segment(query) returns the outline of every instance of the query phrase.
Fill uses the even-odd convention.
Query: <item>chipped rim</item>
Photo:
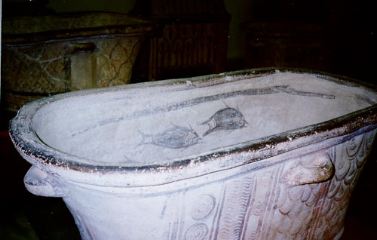
[[[100,181],[90,176],[97,172],[103,176],[126,176],[120,180],[112,178],[104,185],[115,186],[131,186],[158,185],[179,180],[201,176],[258,162],[264,166],[274,164],[274,162],[266,163],[267,159],[286,154],[295,150],[317,144],[324,141],[334,139],[332,145],[346,141],[352,136],[366,132],[377,128],[377,104],[324,122],[318,123],[261,138],[233,145],[206,153],[195,155],[182,159],[177,159],[168,163],[134,166],[100,165],[84,163],[89,160],[56,150],[43,142],[31,127],[33,115],[42,107],[52,102],[67,98],[105,92],[118,91],[135,88],[154,87],[184,83],[188,81],[206,81],[227,76],[254,75],[279,72],[306,73],[313,74],[341,84],[363,88],[376,92],[376,88],[371,85],[349,78],[322,72],[299,69],[281,68],[261,68],[255,69],[243,70],[189,78],[175,79],[134,84],[124,86],[65,93],[31,102],[21,108],[14,119],[10,123],[10,136],[17,150],[28,162],[41,168],[47,168],[53,172],[58,172],[64,175],[68,172],[78,172],[72,179],[74,181],[92,184],[94,182],[101,185]],[[139,178],[140,175],[149,175],[151,179]],[[79,175],[84,174],[92,180],[85,179]]]

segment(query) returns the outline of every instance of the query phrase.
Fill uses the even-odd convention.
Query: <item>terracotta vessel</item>
[[[23,107],[12,121],[10,134],[19,153],[33,165],[24,179],[27,190],[37,195],[63,198],[74,217],[83,239],[199,239],[339,239],[342,234],[344,219],[351,193],[370,150],[376,132],[377,108],[377,92],[351,80],[317,73],[295,72],[282,70],[260,69],[183,79],[154,82],[96,90],[88,90],[58,95],[32,102]]]
[[[4,19],[3,75],[4,100],[7,110],[14,111],[27,102],[45,96],[75,90],[97,87],[105,87],[129,83],[134,62],[139,51],[140,44],[145,34],[151,30],[151,25],[147,22],[121,14],[100,12],[88,13],[44,16],[33,17],[29,16],[8,18]]]

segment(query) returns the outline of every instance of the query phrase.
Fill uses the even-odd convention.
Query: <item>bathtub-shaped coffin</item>
[[[33,165],[25,177],[25,184],[28,190],[36,195],[62,197],[73,215],[83,239],[336,239],[341,236],[344,218],[351,192],[370,149],[376,130],[376,110],[377,94],[371,89],[350,81],[322,74],[282,71],[268,69],[243,71],[216,75],[148,83],[112,88],[69,93],[35,101],[23,107],[11,124],[11,137],[22,156]]]

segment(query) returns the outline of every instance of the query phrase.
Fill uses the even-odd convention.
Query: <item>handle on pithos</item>
[[[61,197],[65,196],[61,188],[52,175],[34,166],[29,169],[24,178],[24,183],[27,190],[35,195],[41,196],[52,197]]]
[[[329,156],[326,152],[320,152],[304,156],[299,159],[294,159],[295,166],[291,167],[283,176],[284,181],[290,185],[298,185],[318,183],[324,182],[330,179],[334,175],[335,169],[333,164]]]

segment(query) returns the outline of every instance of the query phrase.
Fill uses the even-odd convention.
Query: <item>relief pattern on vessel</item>
[[[191,128],[180,126],[174,126],[162,132],[154,135],[150,134],[146,134],[140,131],[138,132],[142,135],[142,140],[140,144],[151,144],[162,147],[174,149],[186,148],[198,143],[200,139],[199,135]]]
[[[343,222],[349,202],[352,191],[370,150],[376,130],[374,130],[364,134],[356,136],[345,142],[328,149],[329,156],[335,168],[335,174],[327,181],[320,183],[291,186],[281,184],[280,188],[279,199],[276,204],[276,208],[270,230],[267,239],[333,239],[339,237],[343,228]]]
[[[221,187],[215,189],[211,188],[211,194],[191,194],[187,192],[184,194],[180,193],[175,200],[182,203],[174,207],[176,221],[168,224],[175,227],[170,229],[169,240],[187,239],[216,240],[264,239],[261,234],[261,228],[265,228],[271,212],[270,200],[276,198],[274,192],[278,186],[277,183],[281,174],[282,166],[277,168],[269,169],[261,174],[247,175],[225,181]],[[183,206],[189,202],[193,203],[191,208],[186,210]],[[207,193],[208,189],[202,191]],[[185,217],[188,214],[189,218]]]
[[[203,240],[207,239],[207,236],[209,231],[207,225],[203,223],[198,223],[191,226],[186,230],[185,235],[185,240]]]
[[[209,119],[202,123],[202,125],[207,124],[209,129],[202,135],[205,136],[215,131],[222,130],[233,130],[245,127],[247,123],[242,113],[238,110],[234,108],[227,107],[219,110],[209,118]]]
[[[376,130],[374,130],[355,137],[341,145],[338,145],[331,149],[330,156],[333,161],[336,171],[334,176],[329,184],[328,192],[323,200],[322,207],[318,214],[318,220],[319,218],[318,226],[327,226],[326,231],[327,235],[336,235],[336,229],[342,226],[352,192],[357,182],[359,176],[373,145],[373,140],[376,134]],[[319,239],[321,232],[319,229],[313,233],[313,239]]]
[[[335,166],[335,173],[330,176],[328,180],[321,180],[315,183],[305,183],[287,182],[285,177],[287,173],[297,166],[297,160],[302,162],[302,166],[311,169],[322,165],[309,166],[316,154],[311,154],[292,160],[288,163],[278,164],[226,180],[221,189],[211,190],[207,189],[202,191],[211,193],[199,195],[205,200],[196,202],[195,206],[187,213],[182,204],[178,207],[180,212],[176,221],[180,223],[179,229],[184,229],[183,235],[177,234],[171,239],[235,240],[266,239],[303,239],[322,240],[338,238],[342,232],[344,219],[348,204],[349,198],[372,145],[376,130],[359,135],[347,141],[327,149],[323,156]],[[187,202],[198,199],[188,192],[180,197]],[[195,217],[197,212],[202,212],[202,217]],[[186,215],[191,216],[191,221],[184,217]]]
[[[191,210],[191,217],[195,220],[200,220],[204,219],[210,215],[214,209],[216,203],[216,199],[211,195],[207,194],[199,196],[196,200],[196,203],[194,207]]]

